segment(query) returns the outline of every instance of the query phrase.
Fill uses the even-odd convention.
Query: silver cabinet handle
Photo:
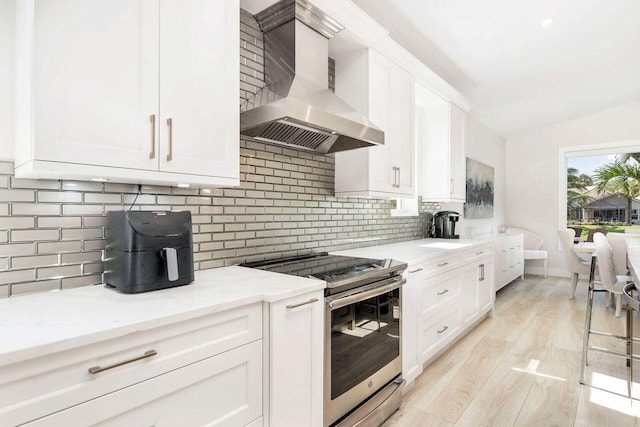
[[[454,192],[454,179],[450,179],[451,188],[450,189],[450,194],[453,194]]]
[[[437,331],[438,334],[440,334],[447,330],[448,328],[448,326],[444,326],[442,329]]]
[[[485,266],[484,264],[480,264],[480,270],[481,276],[479,280],[482,281],[486,280],[485,279],[485,273],[484,268],[485,270]]]
[[[445,262],[437,264],[437,267],[441,267],[449,264],[448,262]]]
[[[418,272],[423,270],[423,268],[416,268],[418,269],[408,271],[409,274],[410,272],[410,274]]]
[[[476,252],[476,255],[480,255],[484,253],[484,251],[480,251]]]
[[[450,290],[446,289],[442,290],[444,291],[437,292],[437,295],[443,295],[445,294]]]
[[[400,185],[400,167],[395,168],[397,169],[397,186],[399,189]]]
[[[169,139],[169,150],[166,158],[167,162],[172,160],[172,132],[173,125],[172,127],[172,118],[168,118],[167,121],[168,130],[169,134],[168,133]]]
[[[156,351],[152,349],[145,352],[143,355],[135,357],[103,367],[97,366],[92,367],[87,370],[91,374],[95,374],[114,368],[137,361],[157,355]]]
[[[310,304],[317,302],[318,300],[317,298],[313,298],[308,301],[296,304],[286,305],[287,310],[288,309],[291,309]]]
[[[156,118],[155,114],[150,115],[151,131],[151,151],[149,155],[150,160],[155,158],[155,142],[156,136],[155,138],[156,132]]]

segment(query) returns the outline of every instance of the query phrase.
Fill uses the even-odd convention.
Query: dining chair
[[[628,398],[632,396],[631,391],[631,386],[633,375],[633,360],[640,357],[633,354],[633,342],[639,340],[633,338],[633,328],[632,309],[638,310],[638,300],[631,295],[631,290],[636,288],[633,282],[626,284],[622,287],[622,293],[627,303],[626,310],[626,326],[624,335],[618,335],[611,332],[591,329],[594,292],[609,292],[605,287],[600,287],[596,289],[597,284],[604,285],[603,281],[595,281],[595,275],[596,265],[607,257],[605,248],[601,253],[602,259],[598,259],[598,255],[594,253],[590,266],[587,305],[585,316],[585,323],[583,335],[582,357],[580,381],[581,384],[596,388],[600,388],[599,386],[591,384],[585,380],[586,366],[589,366],[588,355],[588,351],[594,351],[626,359],[628,368],[627,387]],[[602,345],[592,346],[589,343],[591,335],[595,335],[612,339],[621,340],[626,342],[625,351],[623,352],[617,349],[603,347]]]
[[[588,242],[593,242],[593,235],[598,232],[603,234],[606,235],[607,235],[608,232],[609,231],[603,228],[595,228],[597,229],[593,229],[589,230],[586,240]]]
[[[543,270],[544,278],[547,278],[547,262],[548,254],[546,250],[540,249],[544,241],[542,237],[532,232],[525,229],[514,227],[508,227],[506,230],[507,233],[519,233],[523,234],[523,255],[525,262],[528,260],[541,260],[543,263]],[[524,268],[521,277],[524,281]]]
[[[616,305],[615,316],[620,317],[622,305],[622,295],[623,287],[628,283],[632,281],[632,277],[625,275],[617,275],[614,261],[612,248],[604,234],[596,232],[593,236],[595,247],[595,255],[597,259],[597,267],[601,282],[605,290],[615,295]]]
[[[583,241],[581,237],[581,236],[583,229],[582,227],[568,226],[567,228],[574,230],[575,234],[573,243],[578,243],[579,241]]]
[[[616,275],[628,275],[627,260],[627,246],[626,239],[631,237],[627,234],[623,233],[609,232],[606,236],[607,241],[611,247],[613,255],[613,259],[615,266]]]
[[[568,269],[572,275],[571,288],[569,297],[570,299],[574,298],[578,280],[580,274],[588,275],[590,272],[591,262],[583,261],[576,253],[573,246],[575,231],[570,228],[566,229],[558,230],[558,236],[562,246]]]

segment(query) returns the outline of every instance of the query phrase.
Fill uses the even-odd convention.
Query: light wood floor
[[[575,300],[569,300],[569,279],[529,276],[524,281],[517,280],[499,291],[493,314],[433,363],[417,378],[415,387],[404,396],[401,408],[385,423],[384,427],[419,426],[640,426],[640,401],[579,384],[582,337],[586,304],[586,281],[580,280]],[[621,358],[590,352],[587,379],[605,390],[626,394],[627,363]],[[597,294],[594,306],[593,328],[623,334],[625,312],[616,320],[612,310],[604,307],[604,294]],[[640,398],[640,363],[636,362],[634,377],[634,397]],[[624,342],[601,339],[596,344],[624,350]]]

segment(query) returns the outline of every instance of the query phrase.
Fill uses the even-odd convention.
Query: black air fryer
[[[191,212],[110,211],[107,215],[105,262],[104,280],[106,284],[128,294],[144,292],[188,284],[194,280],[192,244],[192,225]]]

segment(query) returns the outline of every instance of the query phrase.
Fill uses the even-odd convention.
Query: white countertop
[[[437,239],[433,238],[401,242],[397,243],[366,247],[336,252],[332,254],[360,257],[379,258],[391,258],[408,263],[418,262],[430,257],[442,255],[448,252],[458,250],[462,250],[485,244],[494,240],[503,238],[509,234],[488,234],[478,236],[473,239]]]
[[[139,331],[249,304],[262,301],[270,303],[325,288],[325,281],[303,278],[236,266],[195,271],[195,282],[184,286],[137,294],[124,294],[101,285],[13,297],[0,300],[0,365],[12,363],[23,360],[89,344]]]

